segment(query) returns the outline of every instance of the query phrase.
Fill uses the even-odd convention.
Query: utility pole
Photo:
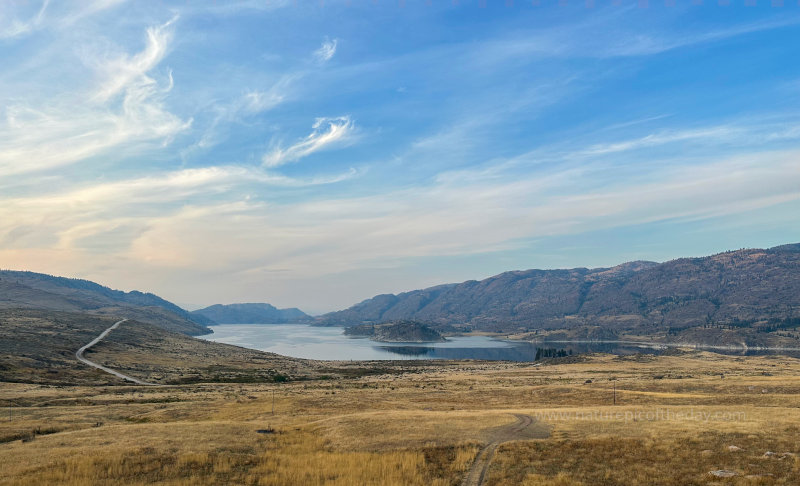
[[[276,414],[275,413],[275,391],[273,388],[272,393],[272,415]]]
[[[613,392],[613,404],[616,405],[616,381],[614,381]]]

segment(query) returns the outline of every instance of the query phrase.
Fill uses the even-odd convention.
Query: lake
[[[415,359],[468,359],[522,361],[534,361],[537,348],[554,348],[571,350],[575,354],[585,352],[607,352],[617,354],[658,353],[662,350],[648,347],[616,343],[536,343],[500,340],[484,336],[471,336],[453,337],[442,343],[380,343],[364,338],[344,336],[342,327],[319,327],[297,324],[224,324],[211,327],[215,333],[200,337],[207,340],[270,352],[292,357],[325,360],[392,360]]]

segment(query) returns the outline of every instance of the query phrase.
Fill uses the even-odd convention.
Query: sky
[[[118,289],[150,291],[192,309],[217,303],[262,302],[318,313],[342,309],[371,296],[490,276],[507,270],[609,266],[636,259],[660,261],[748,247],[767,247],[800,241],[800,8],[794,2],[621,2],[437,0],[107,0],[65,1],[10,0],[0,3],[0,267],[89,279]]]

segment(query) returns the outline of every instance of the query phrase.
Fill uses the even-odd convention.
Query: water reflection
[[[415,346],[379,346],[379,348],[395,354],[406,356],[423,357],[427,357],[436,349],[431,347]]]

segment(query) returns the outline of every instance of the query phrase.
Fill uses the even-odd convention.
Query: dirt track
[[[485,477],[494,454],[498,446],[503,443],[515,440],[522,440],[540,438],[546,438],[550,436],[549,428],[542,424],[535,422],[533,418],[528,415],[522,414],[513,414],[518,419],[515,423],[497,428],[493,430],[489,433],[489,441],[487,445],[479,451],[468,473],[462,482],[462,486],[480,486],[484,484]]]

